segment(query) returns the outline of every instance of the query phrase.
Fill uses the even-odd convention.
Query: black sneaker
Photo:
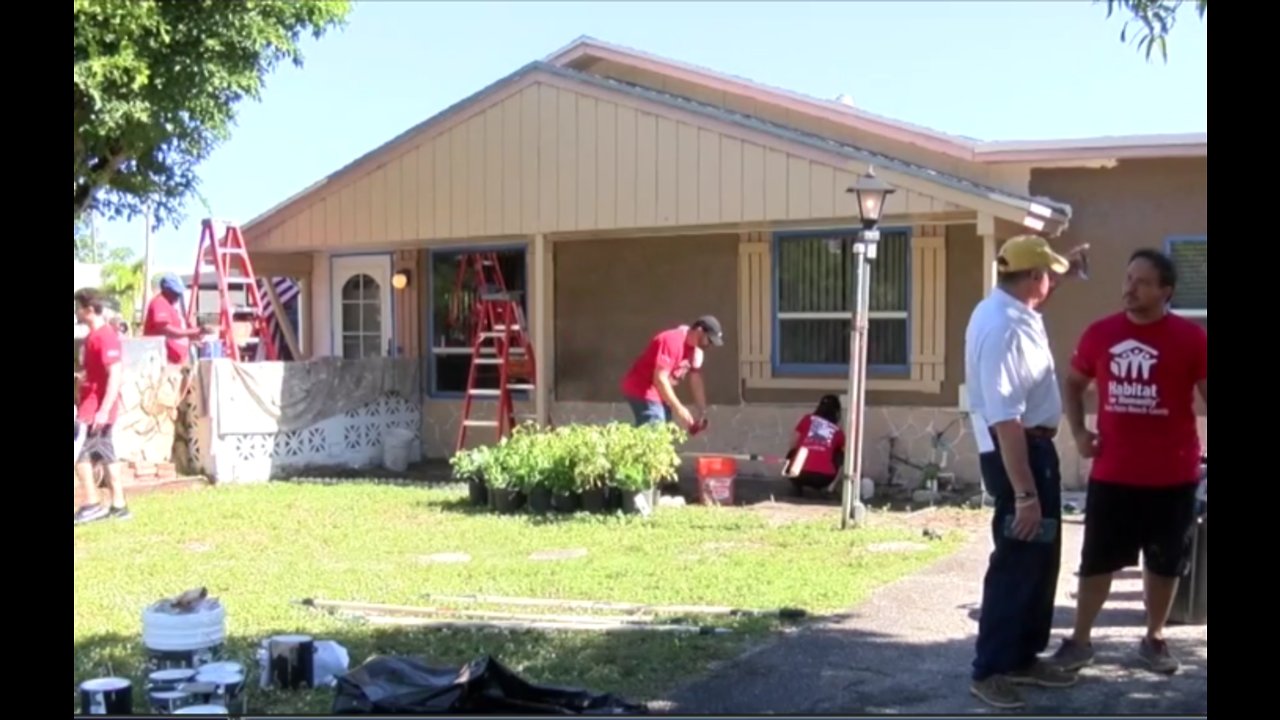
[[[126,505],[121,507],[111,507],[106,516],[108,519],[125,520],[132,518],[132,513]]]
[[[1059,648],[1053,655],[1049,661],[1067,672],[1076,672],[1091,664],[1094,659],[1094,651],[1092,646],[1079,643],[1070,638],[1065,638]]]
[[[92,522],[106,518],[109,513],[108,509],[100,504],[84,505],[74,515],[74,524],[77,525]]]

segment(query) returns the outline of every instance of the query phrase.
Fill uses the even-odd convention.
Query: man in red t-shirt
[[[1054,656],[1062,668],[1074,671],[1092,662],[1091,629],[1110,591],[1113,574],[1143,558],[1147,632],[1139,647],[1140,657],[1158,672],[1173,673],[1180,667],[1163,636],[1180,576],[1187,572],[1196,519],[1196,500],[1201,452],[1194,403],[1196,389],[1207,404],[1207,332],[1198,325],[1167,310],[1176,285],[1175,265],[1166,254],[1144,248],[1131,256],[1123,287],[1124,312],[1100,319],[1086,329],[1072,358],[1063,405],[1081,456],[1093,459],[1085,510],[1085,534],[1080,568],[1075,630]],[[1097,432],[1088,431],[1084,421],[1084,393],[1091,382],[1096,385],[1098,398]]]
[[[168,273],[161,277],[159,283],[160,291],[148,304],[145,312],[143,332],[144,336],[166,338],[166,349],[168,362],[172,364],[184,364],[188,359],[188,340],[201,335],[205,332],[200,328],[187,328],[185,318],[180,311],[184,290],[181,280],[174,274]]]
[[[82,289],[74,295],[77,320],[90,329],[83,345],[83,374],[77,411],[78,430],[85,433],[84,442],[75,463],[75,473],[84,488],[86,503],[74,516],[74,523],[79,524],[109,517],[123,519],[130,517],[118,475],[118,465],[112,440],[112,428],[118,417],[121,376],[122,345],[117,330],[103,317],[104,297],[97,289]],[[94,469],[95,464],[103,469],[104,481],[111,493],[111,507],[104,507],[100,500]]]
[[[677,419],[687,429],[705,417],[706,407],[705,389],[701,375],[704,349],[723,345],[723,335],[720,323],[714,316],[706,315],[701,317],[693,323],[660,332],[651,339],[645,349],[636,359],[622,380],[621,391],[634,412],[636,425]],[[674,388],[687,374],[689,378],[691,390],[699,415],[696,419],[688,408],[678,400]]]

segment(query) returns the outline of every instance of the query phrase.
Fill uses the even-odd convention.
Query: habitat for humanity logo
[[[1159,353],[1156,349],[1130,338],[1109,349],[1111,355],[1110,368],[1111,378],[1108,383],[1105,407],[1110,412],[1163,415],[1168,413],[1167,408],[1161,408],[1157,384],[1153,380],[1154,370],[1159,358]]]

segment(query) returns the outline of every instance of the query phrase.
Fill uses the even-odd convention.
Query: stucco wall
[[[1046,322],[1060,365],[1066,362],[1076,341],[1089,322],[1120,309],[1120,291],[1128,258],[1134,250],[1144,247],[1163,249],[1167,236],[1207,233],[1207,158],[1125,161],[1110,169],[1042,169],[1032,172],[1032,193],[1047,195],[1071,204],[1075,213],[1069,230],[1054,243],[1064,249],[1086,242],[1090,244],[1090,281],[1083,283],[1067,283],[1057,291],[1045,310]]]
[[[726,333],[726,345],[708,351],[705,376],[710,404],[731,406],[740,402],[737,356],[738,318],[737,300],[738,234],[619,240],[558,242],[555,246],[555,398],[560,401],[617,402],[621,377],[655,332],[694,320],[701,314],[715,314]]]

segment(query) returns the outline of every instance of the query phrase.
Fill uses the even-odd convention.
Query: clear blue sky
[[[864,110],[949,132],[988,140],[1037,139],[1168,132],[1201,132],[1207,129],[1207,27],[1188,8],[1171,35],[1169,63],[1146,62],[1135,46],[1120,43],[1121,17],[1106,18],[1106,7],[1085,0],[968,2],[688,2],[444,3],[383,0],[357,3],[346,29],[305,45],[305,68],[284,67],[269,78],[261,102],[242,105],[232,138],[201,166],[202,192],[218,217],[244,222],[410,127],[530,61],[543,58],[582,34],[825,99],[847,92]],[[204,209],[194,198],[183,226],[159,228],[154,240],[155,268],[191,272]],[[142,256],[143,224],[99,223],[100,237],[110,246],[130,246]]]

